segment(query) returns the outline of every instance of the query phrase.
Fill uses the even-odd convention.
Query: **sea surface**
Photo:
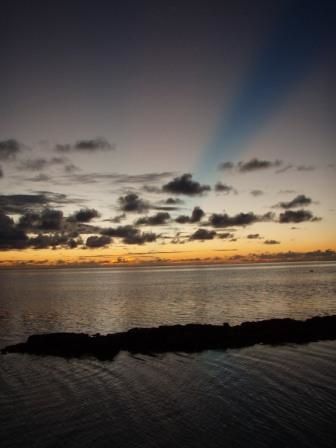
[[[65,360],[61,358],[14,354],[0,355],[0,447],[9,447],[156,447],[289,447],[334,448],[336,444],[336,340],[300,345],[272,347],[264,345],[225,351],[207,351],[197,354],[172,353],[156,356],[134,356],[122,352],[112,361],[99,361],[94,358]],[[162,267],[148,268],[41,269],[0,270],[0,348],[12,343],[24,341],[30,334],[61,331],[87,332],[91,334],[121,331],[131,328],[193,322],[237,324],[244,321],[288,317],[303,319],[317,315],[336,314],[336,263],[292,263],[267,265]]]

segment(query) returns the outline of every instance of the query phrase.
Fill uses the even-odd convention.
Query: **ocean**
[[[114,361],[99,361],[92,358],[67,360],[63,358],[13,354],[0,355],[0,447],[7,447],[223,447],[336,447],[336,341],[323,341],[304,345],[260,346],[224,351],[211,350],[196,354],[172,353],[155,356],[119,354]],[[23,269],[0,270],[0,348],[9,344],[24,341],[30,334],[63,331],[111,333],[131,328],[181,323],[224,323],[237,324],[244,321],[287,317],[303,319],[317,315],[336,314],[336,263],[289,263],[230,266],[187,266],[175,267]]]

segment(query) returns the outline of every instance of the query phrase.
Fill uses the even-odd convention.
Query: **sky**
[[[202,263],[325,260],[336,259],[336,208],[334,192],[336,185],[335,117],[336,41],[335,28],[336,4],[333,0],[223,1],[74,1],[3,0],[0,21],[1,58],[0,83],[0,266],[80,266],[177,263]]]

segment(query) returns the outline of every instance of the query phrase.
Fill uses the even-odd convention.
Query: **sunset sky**
[[[335,259],[336,187],[335,2],[331,0],[243,1],[71,1],[4,0],[1,4],[0,32],[2,68],[0,72],[0,266],[110,264],[180,262],[224,262]]]

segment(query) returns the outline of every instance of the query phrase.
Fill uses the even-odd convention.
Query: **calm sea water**
[[[12,354],[0,356],[0,447],[220,447],[336,447],[336,342],[328,341],[299,346],[293,345],[279,347],[257,346],[239,350],[211,351],[190,355],[181,353],[156,356],[134,356],[122,352],[113,362],[103,362],[92,359],[65,359]],[[243,321],[282,317],[305,318],[315,315],[336,314],[336,263],[292,264],[225,267],[207,266],[174,268],[21,270],[0,271],[0,347],[24,340],[29,334],[56,331],[114,332],[137,326],[196,322],[219,323],[226,321],[235,324]]]

